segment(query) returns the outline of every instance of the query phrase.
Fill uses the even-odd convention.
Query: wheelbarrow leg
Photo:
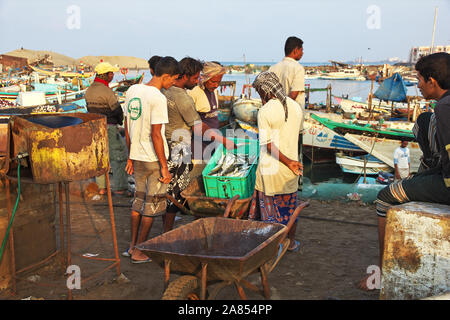
[[[168,287],[170,278],[170,268],[171,260],[166,260],[168,259],[164,260],[164,272],[165,270],[164,279],[164,289],[165,291]]]
[[[201,283],[201,295],[200,299],[202,300],[206,300],[206,296],[207,280],[207,263],[202,263]]]
[[[261,281],[263,289],[264,296],[266,299],[270,299],[271,292],[270,289],[268,282],[267,274],[266,271],[265,266],[262,266],[258,269],[260,269]]]
[[[234,282],[239,295],[242,301],[243,300],[247,300],[247,298],[245,292],[243,288],[238,281],[236,281]]]

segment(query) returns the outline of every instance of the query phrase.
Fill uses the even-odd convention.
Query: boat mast
[[[246,84],[245,84],[244,88],[247,87],[248,89],[248,94],[249,92],[248,96],[250,99],[250,82],[248,78],[247,72],[246,59],[245,54],[243,54],[244,68],[245,80]]]
[[[430,54],[432,54],[433,53],[434,45],[435,31],[437,15],[437,7],[435,7],[435,12],[434,21],[432,37],[432,41],[430,50]]]
[[[246,84],[248,84],[249,83],[247,75],[246,60],[245,54],[243,54],[244,67],[244,71]]]

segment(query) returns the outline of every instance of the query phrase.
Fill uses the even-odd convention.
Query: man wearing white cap
[[[118,72],[119,68],[114,66],[107,62],[101,62],[95,67],[96,77],[94,81],[87,90],[85,94],[85,98],[87,105],[88,112],[93,113],[99,113],[107,116],[107,126],[109,145],[109,155],[111,168],[113,176],[113,184],[112,188],[114,194],[125,194],[128,189],[128,179],[125,169],[128,157],[126,146],[119,132],[118,127],[123,124],[123,111],[113,91],[109,86],[114,76],[114,72]],[[105,176],[95,178],[100,190],[99,193],[104,195],[106,192]]]

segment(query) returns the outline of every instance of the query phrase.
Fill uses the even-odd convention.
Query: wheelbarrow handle
[[[228,218],[232,207],[234,205],[235,201],[236,201],[241,197],[238,195],[236,195],[230,199],[225,209],[224,216],[226,218]]]
[[[307,202],[303,202],[299,205],[297,207],[294,212],[290,218],[285,232],[282,236],[280,240],[280,243],[282,243],[287,236],[289,232],[293,226],[297,217],[303,209],[309,206],[310,205],[309,201],[305,201]]]
[[[165,194],[166,198],[170,201],[183,212],[187,214],[189,214],[193,215],[193,213],[188,209],[182,205],[175,199],[169,194]]]

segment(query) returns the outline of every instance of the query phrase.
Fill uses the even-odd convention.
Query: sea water
[[[331,91],[332,95],[340,97],[344,96],[350,98],[360,101],[364,101],[367,99],[371,89],[371,81],[335,80],[313,79],[305,79],[305,85],[309,85],[311,89],[316,88],[327,88],[328,85],[331,85]],[[239,97],[243,92],[244,84],[252,84],[258,74],[231,73],[223,76],[223,81],[236,81],[235,96]],[[317,92],[311,92],[309,103],[320,104],[326,104],[327,96],[327,91],[319,91]],[[148,82],[151,78],[149,70],[130,70],[126,78],[132,78],[140,74],[144,73],[144,82]],[[407,95],[412,96],[421,95],[416,86],[407,87]],[[276,62],[249,62],[249,63],[258,66],[272,65]],[[314,62],[316,63],[300,63],[305,66],[331,65],[328,63]],[[218,92],[222,95],[232,95],[231,88],[226,88]],[[119,72],[117,72],[113,81],[116,82],[124,79],[124,76]],[[243,65],[243,63],[235,62],[224,62],[223,65]],[[251,97],[260,98],[255,90],[251,88]],[[380,85],[375,81],[373,87],[374,93]],[[246,90],[245,94],[248,94],[248,90]]]

